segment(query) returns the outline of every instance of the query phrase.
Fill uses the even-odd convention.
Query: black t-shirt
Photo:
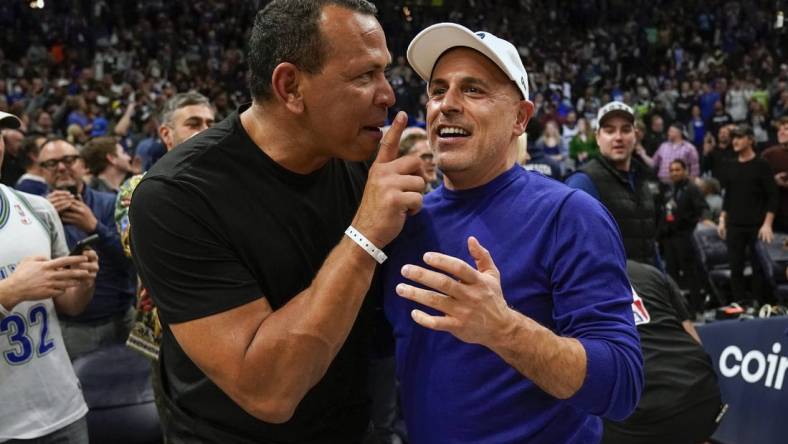
[[[712,134],[716,136],[719,132],[720,127],[724,126],[733,122],[732,117],[728,113],[716,114],[712,115],[706,123],[706,127],[710,130]]]
[[[244,130],[238,117],[242,109],[168,153],[149,171],[134,193],[130,210],[132,252],[141,277],[158,308],[164,327],[161,360],[166,395],[202,429],[205,442],[326,443],[358,441],[368,422],[366,384],[369,306],[366,302],[346,342],[320,382],[303,398],[290,422],[278,425],[261,422],[242,410],[187,357],[174,338],[167,325],[205,317],[266,297],[275,311],[308,286],[332,249],[338,244],[359,205],[368,172],[367,165],[334,159],[312,174],[300,175],[282,168],[257,147]]]
[[[627,272],[632,286],[643,301],[650,318],[649,322],[637,325],[644,359],[644,370],[645,386],[635,412],[623,423],[642,426],[659,421],[719,395],[719,387],[709,356],[697,342],[686,332],[681,324],[681,319],[686,319],[687,313],[682,297],[675,285],[671,284],[659,270],[649,265],[627,261]]]
[[[676,117],[676,121],[686,125],[690,121],[691,115],[691,110],[692,106],[698,103],[696,95],[690,94],[681,94],[676,100],[674,107],[675,107]]]
[[[730,168],[731,164],[737,161],[737,155],[731,146],[725,147],[717,146],[708,154],[703,156],[703,162],[704,164],[703,171],[711,173],[711,175],[719,181],[722,181]]]
[[[771,169],[767,161],[756,156],[751,160],[744,162],[734,161],[728,164],[727,171],[720,182],[724,191],[723,210],[727,213],[726,226],[730,228],[756,228],[762,225],[767,212],[777,213],[779,206],[779,193]]]

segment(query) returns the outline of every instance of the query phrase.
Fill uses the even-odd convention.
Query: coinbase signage
[[[730,406],[714,438],[723,443],[771,443],[786,442],[782,424],[783,412],[788,411],[788,382],[785,377],[788,372],[788,317],[741,321],[721,321],[698,328],[704,348],[710,355],[718,376],[723,400]]]
[[[725,378],[735,378],[739,377],[749,384],[763,384],[764,387],[782,390],[786,371],[788,367],[788,357],[779,355],[782,349],[780,342],[775,342],[771,348],[771,353],[767,354],[759,350],[744,351],[736,345],[730,345],[723,350],[719,358],[718,367],[719,373]]]

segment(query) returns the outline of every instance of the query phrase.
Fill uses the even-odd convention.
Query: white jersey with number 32
[[[0,442],[10,439],[31,439],[46,435],[72,423],[86,414],[88,410],[65,348],[53,301],[48,299],[21,303],[11,309],[11,314],[0,319],[0,404]],[[55,211],[43,198],[19,194],[0,184],[0,280],[9,277],[23,258],[31,256],[53,257],[53,252],[62,252],[64,248],[55,248],[52,243],[63,240],[54,235],[42,221],[47,211]]]

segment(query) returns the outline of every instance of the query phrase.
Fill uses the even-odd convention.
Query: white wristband
[[[367,252],[381,265],[387,258],[386,254],[378,248],[363,235],[351,225],[346,229],[345,234]]]

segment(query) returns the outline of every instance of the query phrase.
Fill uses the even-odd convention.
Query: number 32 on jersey
[[[19,313],[14,313],[0,320],[0,337],[6,337],[11,349],[3,350],[6,346],[5,341],[0,340],[0,349],[4,360],[11,365],[21,365],[29,361],[34,354],[39,357],[43,356],[51,351],[55,346],[54,342],[49,336],[49,322],[47,310],[45,304],[37,304],[29,308],[26,316]],[[38,334],[34,334],[33,329],[36,325],[40,327]]]

